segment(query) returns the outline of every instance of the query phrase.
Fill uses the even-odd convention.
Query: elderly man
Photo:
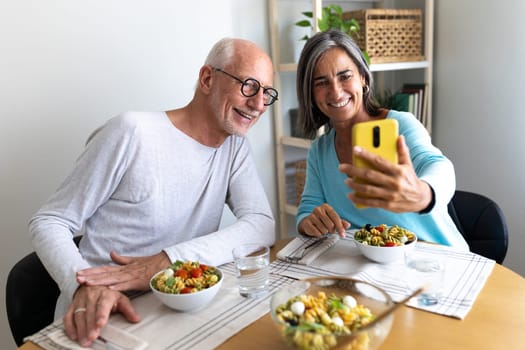
[[[215,266],[232,260],[231,249],[242,242],[257,242],[271,246],[275,240],[273,216],[255,168],[246,134],[271,104],[277,100],[277,91],[271,87],[273,79],[273,65],[267,54],[253,43],[245,40],[227,38],[215,44],[200,70],[194,98],[184,107],[164,112],[126,112],[110,120],[90,136],[85,150],[79,158],[72,172],[48,201],[30,220],[30,233],[35,250],[61,289],[55,316],[63,317],[66,334],[83,346],[90,346],[106,323],[112,312],[121,312],[131,323],[141,320],[124,292],[147,290],[150,277],[177,259],[199,261]],[[222,212],[225,202],[238,220],[230,226],[219,230]],[[83,228],[84,233],[78,249],[71,238]]]

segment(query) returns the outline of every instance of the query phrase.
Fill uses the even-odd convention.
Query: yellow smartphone
[[[396,164],[398,163],[397,145],[398,133],[398,124],[396,119],[381,119],[376,121],[370,121],[358,123],[353,126],[352,135],[353,146],[359,146]],[[353,165],[357,167],[368,168],[373,168],[372,165],[360,158],[353,156]],[[364,206],[355,205],[360,209]]]

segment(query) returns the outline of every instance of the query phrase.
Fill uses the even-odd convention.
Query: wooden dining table
[[[400,350],[423,349],[428,350],[459,349],[463,350],[470,349],[474,350],[495,349],[523,349],[525,341],[525,278],[502,265],[496,264],[492,272],[467,316],[461,320],[405,306],[401,306],[395,313],[394,320],[390,333],[380,348],[382,350]],[[261,349],[283,350],[288,348],[278,332],[269,314],[262,317],[242,330],[216,348],[221,350],[246,349],[254,350]],[[271,250],[271,260],[276,259],[276,253],[288,243],[290,239],[284,239],[277,242]],[[38,345],[29,342],[22,345],[18,350],[36,350],[41,349]]]

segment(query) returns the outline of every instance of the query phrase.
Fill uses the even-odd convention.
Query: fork
[[[328,235],[324,235],[324,236],[315,240],[311,243],[305,246],[302,250],[300,254],[296,254],[288,256],[286,256],[286,258],[289,262],[296,263],[301,260],[305,256],[307,251],[312,248],[319,245],[325,240],[328,238]]]
[[[104,345],[106,350],[123,350],[121,347],[109,341],[105,338],[101,336],[100,335],[97,339],[101,341]]]

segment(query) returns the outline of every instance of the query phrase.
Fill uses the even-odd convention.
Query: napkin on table
[[[282,260],[299,264],[308,265],[328,249],[334,245],[339,239],[338,234],[331,234],[325,238],[321,238],[323,241],[318,244],[311,247],[307,247],[311,244],[316,242],[320,238],[312,237],[296,237],[277,253],[277,258]],[[300,256],[306,248],[305,254],[299,261],[293,261],[288,257],[295,256]]]

